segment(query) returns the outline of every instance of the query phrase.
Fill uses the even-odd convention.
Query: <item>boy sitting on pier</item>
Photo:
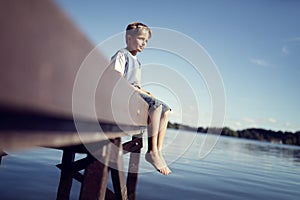
[[[141,88],[141,65],[137,58],[137,53],[142,52],[145,48],[148,41],[151,37],[152,32],[148,26],[142,23],[135,22],[128,25],[126,29],[126,41],[127,47],[119,50],[112,58],[112,63],[116,71],[120,72],[122,76],[126,78],[136,91],[138,91],[143,99],[149,104],[149,109],[148,126],[147,130],[148,134],[148,150],[145,156],[146,161],[152,164],[158,171],[164,175],[167,175],[171,173],[171,171],[168,167],[163,157],[162,152],[162,147],[167,127],[168,120],[171,109],[163,102],[155,98],[153,94]]]

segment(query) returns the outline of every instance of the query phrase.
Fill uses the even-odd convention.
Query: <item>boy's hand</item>
[[[145,91],[148,96],[149,94],[149,96],[154,98],[155,97],[151,92]]]
[[[150,92],[142,89],[140,89],[140,92],[147,95],[148,96],[153,97],[154,99],[154,95]]]
[[[153,98],[155,98],[155,97],[151,92],[144,90],[140,88],[136,88],[135,86],[135,89],[140,93],[144,94]]]

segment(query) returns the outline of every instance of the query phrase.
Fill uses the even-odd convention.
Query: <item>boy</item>
[[[152,164],[158,171],[164,175],[167,175],[171,173],[171,171],[168,167],[162,155],[162,147],[167,127],[168,120],[171,109],[167,105],[161,101],[155,98],[154,95],[149,92],[142,89],[140,84],[141,74],[141,65],[136,56],[138,52],[142,52],[145,48],[149,39],[150,39],[152,33],[149,27],[142,23],[135,22],[128,25],[126,29],[126,41],[127,47],[118,51],[112,58],[112,64],[115,70],[121,73],[121,75],[125,77],[134,88],[135,90],[139,92],[142,97],[149,105],[149,109],[148,126],[147,130],[148,134],[148,150],[145,156],[146,161]]]

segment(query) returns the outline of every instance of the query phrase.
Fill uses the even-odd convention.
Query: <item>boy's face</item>
[[[129,35],[128,39],[127,46],[129,50],[129,51],[133,51],[142,52],[146,47],[147,43],[149,39],[149,32],[147,30],[143,29],[142,30],[141,29],[137,35]]]

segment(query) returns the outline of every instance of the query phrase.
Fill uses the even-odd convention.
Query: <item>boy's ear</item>
[[[132,37],[130,36],[132,35],[127,35],[127,41],[130,41]]]

